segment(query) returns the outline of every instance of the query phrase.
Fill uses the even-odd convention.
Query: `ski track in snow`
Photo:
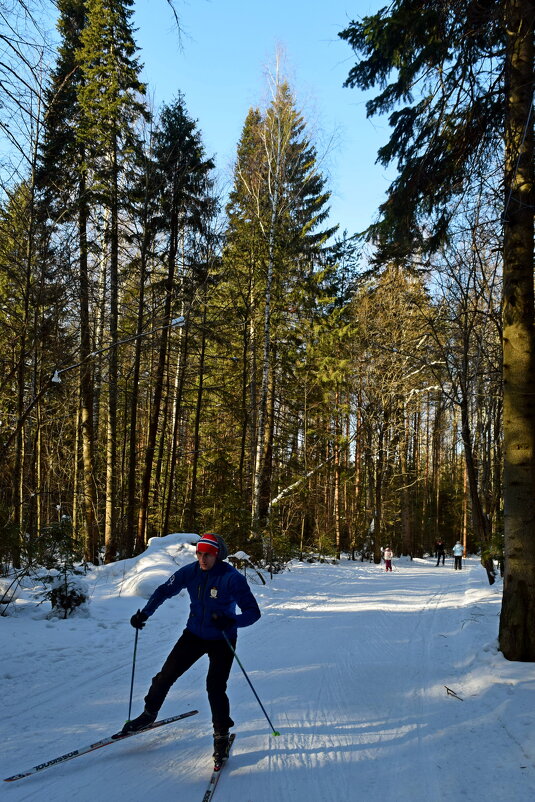
[[[292,563],[292,570],[275,576],[266,587],[252,586],[264,615],[259,623],[239,633],[238,654],[281,737],[274,737],[237,664],[233,668],[229,688],[237,738],[216,792],[216,802],[441,802],[491,802],[535,799],[534,666],[507,663],[495,649],[501,589],[488,587],[483,569],[473,558],[460,573],[424,560],[398,560],[391,575],[375,565],[343,561],[337,565]],[[129,616],[144,602],[133,596],[115,597],[113,584],[95,581],[90,617],[50,622],[27,615],[1,619],[2,679],[5,701],[0,727],[3,746],[0,767],[4,777],[118,731],[127,715],[133,642]],[[16,802],[42,800],[89,802],[143,802],[148,798],[164,802],[200,802],[210,775],[211,729],[204,685],[207,665],[202,660],[175,684],[161,712],[162,717],[197,708],[200,714],[166,727],[113,745],[2,788],[2,798]],[[145,691],[187,619],[187,600],[178,596],[159,609],[139,636],[132,716],[140,711]],[[463,701],[447,694],[449,686]]]

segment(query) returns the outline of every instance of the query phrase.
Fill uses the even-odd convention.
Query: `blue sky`
[[[237,144],[247,112],[251,106],[263,106],[267,93],[266,70],[274,68],[277,47],[284,51],[284,70],[307,121],[332,193],[331,220],[352,233],[363,229],[374,219],[377,208],[394,173],[375,164],[377,149],[388,140],[389,129],[385,120],[367,120],[365,112],[366,97],[358,90],[342,88],[354,60],[351,48],[337,36],[350,20],[375,11],[385,3],[378,0],[175,0],[183,31],[180,42],[166,0],[136,0],[134,21],[144,76],[156,105],[172,100],[181,90],[191,116],[197,120],[208,154],[215,156],[222,190],[228,189]]]

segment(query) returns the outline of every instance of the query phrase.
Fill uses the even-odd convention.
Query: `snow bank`
[[[5,578],[0,578],[0,614],[4,613],[8,606],[18,598],[19,594],[19,582],[12,577],[7,577]]]
[[[148,599],[154,590],[183,565],[195,559],[195,545],[200,536],[194,533],[174,533],[161,537],[154,537],[149,539],[146,550],[139,556],[97,568],[100,581],[104,576],[109,579],[113,577],[119,579],[121,595],[137,596],[144,599]]]

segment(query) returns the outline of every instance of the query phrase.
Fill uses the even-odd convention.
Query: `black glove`
[[[214,613],[212,615],[212,620],[215,627],[223,632],[234,627],[236,623],[236,618],[222,614]]]
[[[139,630],[143,628],[145,624],[148,619],[148,617],[145,613],[139,610],[131,617],[130,622],[133,627]]]

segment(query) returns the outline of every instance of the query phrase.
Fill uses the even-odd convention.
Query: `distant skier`
[[[454,566],[455,570],[462,570],[462,558],[464,551],[463,544],[458,540],[453,548],[454,562]]]
[[[132,616],[130,623],[135,629],[142,629],[148,619],[164,601],[186,589],[190,597],[190,611],[185,629],[169,654],[161,670],[153,677],[151,686],[145,698],[145,709],[139,716],[124,725],[123,732],[137,731],[154,722],[168,692],[176,680],[183,674],[203,655],[208,655],[209,665],[206,682],[214,732],[214,757],[217,764],[226,757],[229,745],[229,729],[234,723],[230,716],[230,705],[226,690],[234,655],[225,639],[224,632],[234,649],[237,641],[237,628],[251,625],[260,618],[260,610],[245,578],[230,564],[223,562],[228,553],[224,540],[214,533],[202,534],[196,545],[197,561],[182,567],[154,591],[144,608]],[[236,615],[236,603],[242,613]]]
[[[436,544],[436,551],[437,561],[436,566],[439,566],[441,559],[442,561],[442,565],[446,564],[445,563],[445,546],[443,540],[439,539]]]
[[[392,572],[392,565],[393,553],[392,549],[388,546],[384,550],[383,555],[385,563],[385,570]]]

